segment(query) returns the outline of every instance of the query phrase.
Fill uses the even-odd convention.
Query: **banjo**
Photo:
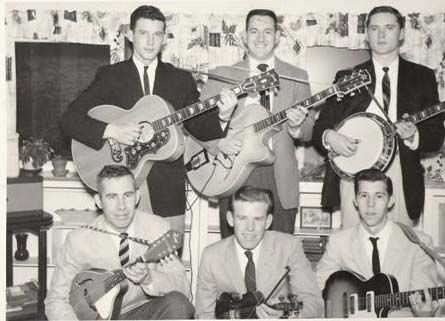
[[[329,155],[329,161],[334,172],[342,178],[349,181],[353,181],[354,175],[362,169],[371,168],[375,168],[384,171],[388,168],[394,158],[397,145],[396,132],[396,128],[395,124],[391,124],[381,117],[375,114],[367,112],[361,112],[352,115],[343,120],[334,130],[346,136],[353,137],[360,141],[356,153],[349,157],[342,156],[332,152]],[[396,123],[409,121],[415,124],[439,114],[445,111],[445,102],[440,102],[421,111],[411,115],[406,119],[401,120]]]

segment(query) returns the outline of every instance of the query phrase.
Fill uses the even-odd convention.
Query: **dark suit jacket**
[[[415,220],[419,218],[424,205],[424,181],[422,168],[420,162],[420,153],[437,151],[443,142],[444,137],[443,116],[439,115],[417,124],[419,135],[419,146],[417,150],[412,150],[407,147],[400,138],[398,139],[403,181],[403,186],[407,210],[411,219]],[[410,62],[400,58],[398,80],[397,118],[401,119],[404,113],[412,114],[439,102],[437,87],[434,72],[430,69],[421,65]],[[369,105],[372,98],[363,89],[361,93],[351,97],[345,97],[339,102],[331,98],[321,109],[319,117],[315,124],[313,132],[313,143],[325,156],[327,152],[322,143],[323,132],[327,129],[332,129],[344,119],[353,114],[365,111]],[[322,205],[332,207],[340,205],[339,184],[339,178],[333,171],[331,167],[327,165],[322,194]],[[375,91],[375,74],[373,62],[370,60],[355,67],[353,70],[366,69],[370,72],[372,79],[371,92]],[[336,80],[351,71],[344,70],[337,73]]]
[[[98,71],[94,80],[68,108],[62,119],[62,127],[69,136],[90,147],[99,149],[104,145],[103,133],[107,124],[89,117],[86,113],[93,107],[105,104],[117,106],[126,109],[131,109],[140,98],[144,95],[138,72],[132,59],[102,67]],[[147,179],[153,213],[163,216],[175,216],[185,212],[185,173],[182,156],[177,160],[169,163],[155,162]],[[170,64],[159,61],[156,71],[156,78],[153,93],[168,101],[176,110],[183,108],[198,101],[199,93],[191,74],[176,68]],[[184,124],[188,131],[199,139],[205,141],[218,138],[223,135],[215,109],[185,122]]]

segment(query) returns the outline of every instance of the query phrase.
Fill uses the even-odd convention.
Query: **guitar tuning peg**
[[[355,92],[351,92],[350,96],[352,97],[355,96]]]
[[[285,298],[285,296],[284,295],[280,295],[278,299],[280,302],[284,302]]]

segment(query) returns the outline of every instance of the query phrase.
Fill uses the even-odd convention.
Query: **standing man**
[[[273,293],[267,304],[277,303],[280,296],[286,297],[290,294],[298,295],[298,300],[303,302],[303,308],[300,312],[300,317],[321,317],[323,308],[320,290],[317,285],[315,275],[304,253],[298,237],[277,231],[265,231],[272,225],[274,208],[272,193],[268,190],[243,185],[230,199],[227,220],[230,226],[234,228],[234,235],[219,241],[209,246],[203,251],[198,276],[196,300],[196,318],[214,318],[216,302],[224,292],[236,292],[240,294],[259,291],[266,297],[271,293],[286,270],[287,265],[290,269],[290,274],[278,286]],[[259,318],[279,318],[283,313],[263,303],[256,308],[256,313]]]
[[[307,82],[308,76],[306,72],[282,61],[273,54],[280,40],[280,34],[277,16],[273,11],[265,9],[250,10],[246,18],[246,30],[242,37],[247,51],[247,58],[231,66],[219,67],[210,73],[234,79],[243,79],[270,69],[275,69],[278,74],[296,79],[298,81],[292,81],[285,79],[280,79],[280,86],[277,92],[272,91],[255,95],[250,95],[238,101],[237,110],[241,110],[244,106],[254,103],[262,105],[273,113],[285,110],[299,101],[310,96],[310,87]],[[270,189],[273,193],[274,201],[276,205],[272,229],[290,233],[294,232],[295,219],[299,204],[299,172],[297,160],[295,154],[295,140],[307,141],[311,139],[314,120],[313,111],[307,113],[305,109],[291,109],[287,111],[288,121],[284,124],[281,132],[277,133],[268,144],[273,150],[276,157],[273,165],[256,167],[251,173],[245,184]],[[242,142],[230,136],[230,130],[225,138],[215,142],[221,152],[228,155],[238,154],[243,147]],[[222,199],[220,203],[220,227],[222,237],[226,237],[234,233],[226,221],[228,199]],[[228,84],[210,79],[201,92],[201,98],[211,97]]]
[[[155,94],[166,100],[177,110],[197,102],[199,95],[196,84],[191,74],[178,69],[172,65],[161,61],[160,54],[163,46],[166,42],[166,20],[162,12],[157,7],[142,5],[131,14],[130,27],[130,35],[133,46],[133,54],[131,59],[100,68],[91,84],[69,107],[62,120],[62,127],[70,137],[94,149],[100,149],[108,138],[112,138],[123,144],[134,145],[140,137],[141,129],[137,123],[121,123],[117,121],[106,123],[89,117],[87,113],[93,107],[104,104],[117,106],[126,109],[131,109],[139,99],[146,95]],[[155,162],[147,178],[148,193],[144,185],[140,207],[168,219],[174,229],[183,232],[185,208],[185,180],[183,160],[182,157],[172,162]],[[186,121],[184,125],[191,134],[202,140],[208,140],[221,137],[222,131],[218,117],[218,111],[213,111]],[[221,100],[218,104],[219,108],[219,117],[224,118],[229,116],[236,101],[235,94],[227,90],[221,93]]]
[[[124,295],[119,319],[141,320],[154,319],[193,319],[194,308],[188,299],[190,295],[190,287],[183,265],[177,256],[172,255],[159,263],[149,263],[140,262],[132,265],[134,261],[148,250],[147,245],[132,241],[136,238],[147,240],[150,244],[171,228],[170,224],[162,218],[136,210],[136,205],[139,198],[139,192],[136,188],[133,174],[124,166],[109,165],[104,167],[98,176],[98,192],[94,197],[97,206],[103,210],[103,214],[90,223],[88,228],[78,228],[69,233],[57,257],[56,264],[49,291],[45,303],[48,320],[78,320],[70,301],[70,290],[73,279],[80,272],[91,269],[103,269],[109,271],[122,269],[128,281],[128,289]],[[99,292],[103,289],[99,282],[94,288]]]
[[[325,156],[329,150],[346,157],[350,157],[356,153],[359,144],[367,144],[353,137],[348,137],[333,130],[339,123],[352,114],[366,111],[384,117],[383,108],[393,123],[394,122],[439,102],[434,72],[426,67],[405,60],[399,56],[399,49],[404,39],[404,20],[399,11],[389,6],[382,6],[372,9],[367,18],[367,40],[371,49],[372,59],[353,68],[355,70],[366,69],[371,73],[372,81],[370,89],[378,103],[365,91],[352,97],[345,97],[338,103],[334,98],[324,105],[314,126],[313,143]],[[395,157],[386,173],[394,182],[395,207],[390,211],[390,218],[410,225],[416,225],[424,205],[424,181],[420,158],[421,153],[439,150],[444,138],[443,117],[439,115],[416,125],[408,121],[397,124],[397,149]],[[322,205],[335,208],[341,204],[342,220],[343,227],[356,226],[359,217],[353,204],[354,192],[352,183],[339,178],[328,165],[325,176],[322,194]],[[335,78],[338,79],[351,71],[340,71]]]
[[[331,235],[327,244],[326,250],[317,266],[317,276],[320,288],[324,288],[327,278],[336,271],[344,270],[352,272],[361,276],[366,280],[379,273],[390,274],[398,280],[399,292],[422,289],[437,286],[438,276],[435,263],[424,251],[420,246],[409,239],[402,230],[400,226],[389,219],[388,214],[389,209],[394,206],[393,187],[391,179],[377,169],[367,169],[356,173],[354,182],[355,194],[354,204],[357,208],[360,224]],[[431,302],[431,297],[426,294],[426,302],[422,302],[421,295],[410,296],[411,306],[415,315],[426,317],[433,316],[438,307],[437,302]]]

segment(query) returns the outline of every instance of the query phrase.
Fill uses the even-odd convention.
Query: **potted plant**
[[[22,163],[23,170],[34,171],[40,171],[42,167],[46,162],[50,160],[51,154],[53,151],[48,142],[41,138],[35,138],[31,137],[31,138],[24,140],[19,150],[19,157]]]
[[[67,163],[67,158],[59,154],[54,154],[51,160],[53,168],[53,172],[54,176],[65,176],[67,173],[66,167]]]

